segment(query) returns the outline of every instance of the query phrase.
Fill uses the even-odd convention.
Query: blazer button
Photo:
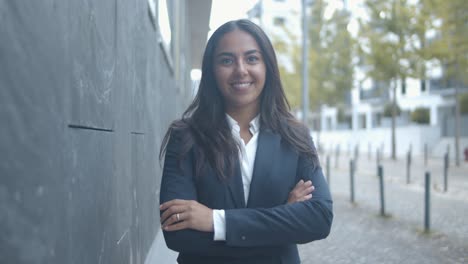
[[[243,240],[246,240],[246,237],[245,236],[241,236],[242,241]]]

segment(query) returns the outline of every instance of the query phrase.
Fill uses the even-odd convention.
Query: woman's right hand
[[[315,188],[310,180],[305,182],[301,179],[296,185],[293,190],[289,193],[288,201],[288,205],[290,203],[305,201],[308,200],[312,198],[312,192],[313,192]]]

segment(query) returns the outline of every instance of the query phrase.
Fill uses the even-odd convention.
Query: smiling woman
[[[256,115],[259,110],[259,98],[265,84],[266,70],[259,46],[251,35],[241,30],[234,30],[223,37],[220,41],[215,51],[214,72],[217,85],[220,90],[225,101],[225,111],[232,116],[236,116],[240,111],[250,113]],[[253,119],[255,116],[251,116],[247,119]]]
[[[203,58],[200,85],[197,95],[180,120],[173,122],[163,141],[160,156],[165,158],[161,187],[161,221],[167,246],[179,253],[178,263],[266,263],[301,263],[296,244],[325,238],[329,234],[333,217],[331,197],[308,130],[291,115],[281,82],[275,53],[269,39],[258,26],[247,20],[237,20],[226,23],[216,30],[208,41]]]

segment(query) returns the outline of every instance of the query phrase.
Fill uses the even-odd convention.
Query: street
[[[426,167],[422,157],[413,158],[411,183],[406,185],[406,161],[402,159],[397,161],[386,159],[381,162],[384,169],[385,195],[385,216],[380,216],[380,203],[379,184],[375,158],[366,155],[359,158],[355,175],[355,203],[350,203],[350,188],[349,157],[340,157],[337,169],[333,156],[330,160],[331,173],[330,178],[330,186],[334,200],[334,209],[335,217],[331,233],[327,239],[300,246],[300,251],[303,263],[460,263],[468,263],[468,226],[466,220],[468,213],[468,166],[465,162],[457,168],[450,164],[448,191],[443,193],[443,164],[441,160],[429,159]],[[426,170],[431,172],[431,195],[430,232],[424,232],[424,174]],[[322,167],[326,170],[325,154],[321,154]]]

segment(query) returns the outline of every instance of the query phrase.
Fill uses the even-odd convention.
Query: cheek
[[[257,78],[264,80],[266,79],[266,68],[263,64],[263,66],[256,69],[256,72]]]
[[[222,79],[222,75],[220,71],[215,69],[213,73],[214,73],[214,77],[215,81],[219,88],[220,83],[221,85]]]
[[[263,83],[263,87],[265,85],[266,79],[266,74],[265,69],[258,69],[260,70],[256,72],[258,73],[256,73],[258,81]]]

